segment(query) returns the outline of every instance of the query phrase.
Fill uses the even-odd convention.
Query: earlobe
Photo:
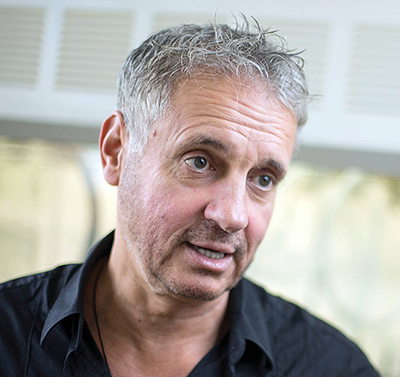
[[[101,129],[99,144],[104,177],[109,184],[115,186],[119,184],[120,175],[122,170],[122,162],[125,148],[127,147],[128,140],[128,136],[124,121],[123,115],[118,111],[116,111],[107,118],[104,122]]]

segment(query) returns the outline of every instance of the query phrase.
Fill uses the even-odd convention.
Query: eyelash
[[[188,166],[197,171],[203,171],[207,169],[205,168],[209,168],[211,167],[210,163],[207,158],[206,158],[202,156],[195,156],[185,160],[185,162]],[[195,166],[195,160],[200,160],[204,161],[206,165],[202,168]]]
[[[250,180],[254,182],[258,189],[265,192],[269,191],[274,187],[276,183],[276,179],[272,176],[269,174],[262,174],[250,178]],[[266,177],[269,179],[268,186],[264,187],[263,187],[257,183],[259,183],[259,179],[264,178],[262,177]]]
[[[257,188],[257,189],[261,191],[266,192],[270,191],[276,184],[276,178],[271,174],[262,174],[250,177],[247,179],[254,184]],[[203,156],[199,155],[185,159],[185,163],[193,170],[198,172],[202,172],[208,170],[216,170],[212,166],[207,158]],[[267,186],[263,187],[259,184],[259,180],[263,178],[263,177],[267,177],[269,181]],[[195,165],[196,160],[202,160],[196,162],[201,162],[205,164],[204,167],[199,167]]]

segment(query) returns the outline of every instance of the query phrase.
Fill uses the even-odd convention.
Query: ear
[[[126,129],[123,115],[118,111],[116,111],[105,120],[102,126],[100,136],[99,144],[103,169],[103,174],[107,182],[111,185],[117,186],[119,183],[120,175],[122,171],[123,159],[128,147],[128,143],[129,139],[127,130]]]

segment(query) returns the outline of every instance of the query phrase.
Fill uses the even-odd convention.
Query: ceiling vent
[[[157,13],[154,17],[152,27],[153,32],[161,30],[165,28],[189,23],[204,24],[209,24],[214,22],[214,17],[208,13]],[[217,23],[231,23],[231,18],[227,16],[222,15],[218,15],[216,18]]]
[[[93,92],[103,91],[115,93],[116,79],[121,68],[131,48],[133,24],[133,13],[120,11],[116,12],[96,10],[76,10],[71,9],[65,10],[56,79],[56,90],[72,89]]]
[[[350,60],[350,64],[346,102],[346,111],[350,113],[359,113],[376,114],[392,116],[400,116],[400,28],[396,27],[380,27],[368,25],[359,25],[353,30]]]
[[[299,52],[304,51],[300,55],[306,62],[304,69],[307,76],[309,86],[309,90],[312,95],[320,96],[321,100],[316,101],[312,104],[313,108],[318,108],[322,106],[323,102],[323,98],[326,93],[326,88],[328,73],[328,54],[331,43],[330,38],[331,38],[330,27],[329,23],[314,21],[305,21],[277,19],[258,19],[263,27],[268,27],[272,30],[276,30],[278,35],[286,39],[289,48],[296,48],[295,52]]]
[[[42,46],[45,20],[46,13],[44,9],[38,8],[29,8],[1,7],[0,16],[0,84],[29,88],[35,87],[38,82],[39,69],[41,61]]]

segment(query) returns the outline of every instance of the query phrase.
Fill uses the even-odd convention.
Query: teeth
[[[221,252],[217,252],[206,249],[201,248],[193,245],[197,251],[198,251],[203,255],[211,259],[220,259],[224,257],[225,255],[225,253]]]

